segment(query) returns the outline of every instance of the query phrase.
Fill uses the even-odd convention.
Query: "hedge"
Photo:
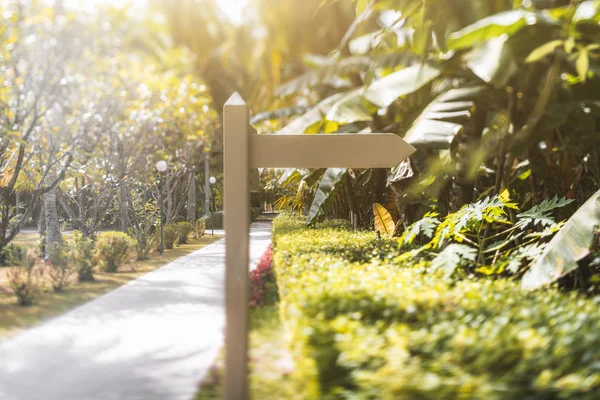
[[[554,288],[528,293],[523,292],[517,282],[506,278],[453,280],[429,271],[426,261],[415,265],[398,265],[394,260],[399,253],[394,239],[379,240],[373,232],[352,232],[342,223],[331,223],[307,229],[300,218],[283,214],[274,220],[274,263],[279,289],[281,318],[289,336],[289,343],[296,366],[293,376],[302,398],[313,399],[355,398],[360,399],[544,399],[565,398],[598,399],[600,395],[600,297],[588,297],[575,292],[566,293]]]

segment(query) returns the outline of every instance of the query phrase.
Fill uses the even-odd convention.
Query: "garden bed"
[[[41,322],[46,319],[59,315],[79,305],[104,294],[168,263],[193,252],[220,239],[220,237],[208,235],[198,239],[191,239],[190,242],[170,250],[166,250],[161,257],[156,251],[149,260],[137,261],[133,255],[127,264],[120,266],[117,273],[94,272],[95,282],[77,282],[76,276],[72,276],[71,283],[63,292],[55,293],[47,282],[35,304],[25,307],[18,305],[9,286],[6,274],[10,268],[0,267],[0,338],[16,333],[21,329],[30,327]],[[31,240],[23,241],[18,237],[16,243],[32,247],[36,241]]]
[[[553,288],[531,292],[523,292],[518,281],[500,276],[489,278],[484,277],[448,278],[442,271],[432,272],[427,261],[401,261],[396,239],[378,239],[374,232],[356,232],[346,229],[343,223],[330,222],[313,228],[306,228],[303,220],[283,214],[274,221],[274,264],[280,296],[280,316],[294,363],[292,381],[299,398],[310,399],[337,398],[384,399],[452,399],[459,398],[504,399],[600,398],[600,297],[589,297],[577,292],[566,292]]]

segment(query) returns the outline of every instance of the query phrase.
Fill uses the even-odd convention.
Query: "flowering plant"
[[[250,305],[252,307],[258,307],[275,302],[278,298],[276,279],[272,264],[272,247],[269,246],[259,261],[258,265],[250,273],[251,294]]]

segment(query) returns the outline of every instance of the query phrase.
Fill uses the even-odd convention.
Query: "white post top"
[[[246,103],[242,97],[238,92],[233,93],[224,105],[225,106],[233,106],[246,105]]]

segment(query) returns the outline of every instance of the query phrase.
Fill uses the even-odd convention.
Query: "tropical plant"
[[[17,299],[19,305],[24,306],[32,305],[41,291],[43,280],[44,272],[39,262],[39,260],[33,249],[27,251],[23,264],[11,267],[7,274],[9,284],[13,292]]]
[[[358,1],[357,15],[343,42],[349,51],[333,52],[329,57],[306,55],[306,72],[296,75],[278,91],[277,107],[287,104],[314,104],[305,113],[282,128],[278,133],[353,132],[394,132],[419,149],[414,157],[388,172],[332,169],[321,173],[320,181],[314,184],[308,222],[312,223],[327,216],[346,217],[352,213],[360,216],[363,227],[370,223],[366,206],[392,197],[397,209],[390,214],[406,228],[435,206],[439,214],[456,211],[475,198],[498,195],[508,188],[519,206],[531,207],[541,203],[543,199],[566,196],[581,205],[600,185],[599,142],[595,139],[596,123],[597,80],[594,74],[599,46],[594,25],[600,10],[594,1],[515,2],[506,0],[475,3],[463,0],[434,3],[420,0],[396,1],[374,1]],[[286,122],[291,114],[275,113],[268,117]],[[344,83],[337,86],[327,85],[333,80]],[[270,120],[264,127],[273,126]]]
[[[179,222],[175,224],[177,232],[176,244],[180,245],[183,244],[187,244],[194,230],[192,223],[188,222]]]
[[[90,281],[94,281],[93,273],[94,273],[98,262],[94,255],[94,241],[84,236],[82,232],[78,231],[73,231],[72,236],[72,255],[79,281],[81,282]]]
[[[55,292],[62,292],[66,286],[69,285],[71,277],[76,271],[73,254],[71,250],[66,244],[58,243],[53,243],[48,250],[48,275],[51,281],[52,286]]]
[[[136,243],[131,237],[124,233],[120,232],[103,232],[98,234],[95,245],[94,252],[96,258],[103,271],[108,272],[117,272],[118,268],[128,260],[130,253],[135,247]]]

